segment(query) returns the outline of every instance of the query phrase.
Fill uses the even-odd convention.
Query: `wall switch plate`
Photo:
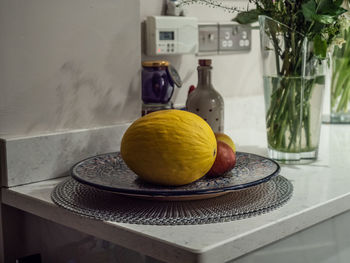
[[[251,30],[250,26],[242,25],[232,22],[230,23],[219,23],[219,50],[218,48],[219,53],[235,52],[239,51],[243,51],[243,52],[251,50]]]
[[[203,24],[199,24],[198,26],[199,34],[199,47],[198,51],[199,53],[203,52],[208,53],[215,52],[215,54],[218,50],[219,38],[219,31],[218,24],[216,23],[207,23]]]

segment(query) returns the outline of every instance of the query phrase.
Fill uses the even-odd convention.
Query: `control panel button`
[[[247,38],[244,42],[245,46],[249,46],[250,42]]]
[[[243,41],[242,38],[239,42],[239,46],[242,47],[245,45],[244,39]]]

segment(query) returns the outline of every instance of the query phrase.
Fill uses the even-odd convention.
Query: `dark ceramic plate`
[[[272,177],[278,175],[280,167],[275,161],[258,155],[240,152],[236,152],[237,162],[235,168],[221,176],[213,177],[206,176],[188,185],[174,187],[162,186],[151,184],[139,179],[137,175],[129,169],[121,157],[120,153],[116,152],[94,156],[79,162],[72,167],[71,172],[72,177],[80,182],[100,189],[114,192],[120,194],[144,198],[152,198],[168,200],[179,200],[202,199],[223,195],[232,191],[247,188],[267,181]]]

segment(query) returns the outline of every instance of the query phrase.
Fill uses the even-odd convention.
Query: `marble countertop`
[[[158,259],[170,262],[224,262],[236,258],[323,221],[350,209],[350,161],[350,126],[344,125],[322,125],[319,159],[315,162],[307,165],[282,165],[281,174],[292,182],[294,187],[294,194],[290,201],[280,208],[269,213],[250,218],[230,222],[202,225],[166,226],[139,225],[100,221],[83,218],[57,206],[51,201],[50,196],[52,190],[57,183],[66,178],[61,178],[25,185],[13,187],[2,191],[2,202],[33,214],[112,242]],[[265,133],[258,130],[233,129],[228,134],[237,141],[237,150],[266,155],[266,144]]]

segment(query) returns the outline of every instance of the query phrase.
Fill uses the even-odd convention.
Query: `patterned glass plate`
[[[275,161],[255,154],[239,152],[236,153],[237,160],[235,168],[221,176],[215,177],[206,176],[188,185],[174,187],[154,185],[139,179],[137,175],[129,169],[121,157],[119,152],[100,155],[88,158],[74,165],[71,170],[71,174],[74,179],[80,182],[100,189],[114,192],[120,194],[144,198],[149,198],[163,200],[188,200],[209,198],[225,194],[232,191],[249,187],[268,181],[272,177],[278,175],[280,167]]]

